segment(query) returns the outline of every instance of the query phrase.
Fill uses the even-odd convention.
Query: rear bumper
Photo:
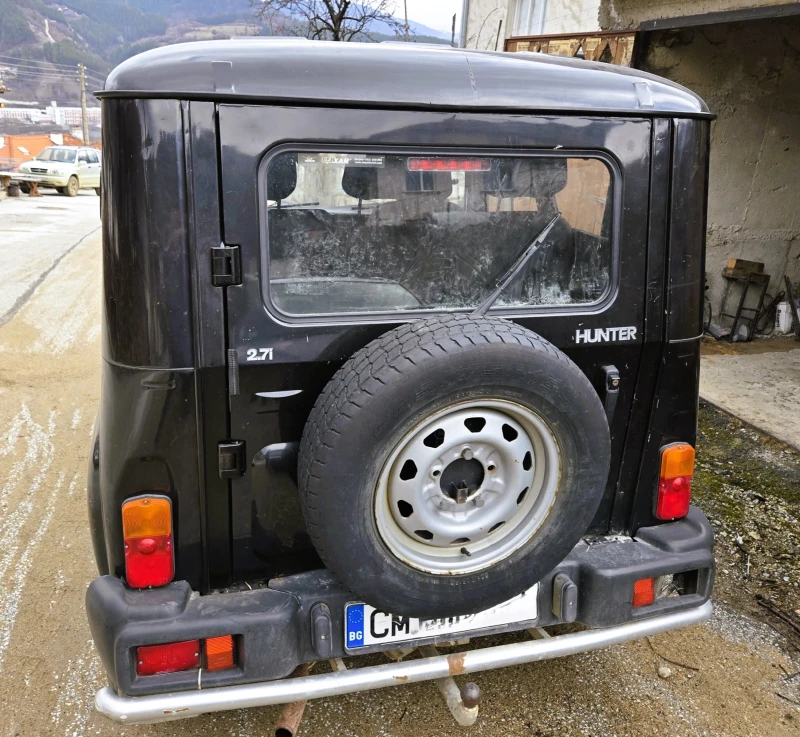
[[[46,174],[31,174],[30,176],[38,178],[40,186],[49,187],[63,187],[67,185],[69,180],[69,175],[65,176],[57,176]]]
[[[157,590],[131,591],[115,577],[101,575],[87,589],[87,612],[94,641],[116,694],[101,691],[99,709],[111,716],[138,713],[135,706],[110,706],[130,703],[128,698],[202,689],[202,693],[180,695],[195,698],[192,714],[222,709],[234,690],[247,700],[253,692],[271,699],[257,704],[278,703],[285,691],[289,702],[297,697],[293,686],[263,683],[285,678],[301,663],[388,649],[397,645],[377,646],[347,652],[344,641],[344,606],[356,598],[326,571],[314,571],[271,581],[255,590],[198,596],[182,581]],[[578,586],[578,621],[592,628],[624,628],[624,640],[642,636],[633,624],[668,629],[688,623],[681,615],[709,611],[703,607],[710,597],[714,571],[713,536],[707,518],[694,507],[685,520],[639,530],[636,537],[586,537],[556,569],[539,583],[538,618],[488,631],[463,633],[462,638],[559,623],[552,611],[553,578],[562,571]],[[136,678],[135,648],[141,645],[207,638],[234,633],[237,641],[237,666],[222,672],[192,671]],[[653,605],[634,609],[631,604],[633,584],[638,579],[686,573],[684,594],[657,600]],[[312,610],[319,614],[320,604],[328,613],[331,635],[322,641],[313,635]],[[579,633],[588,650],[622,640],[606,641],[604,631]],[[226,695],[216,707],[200,708],[215,689],[223,687]],[[566,654],[556,648],[546,655],[534,647],[522,662]],[[501,659],[474,669],[481,670],[509,663]],[[302,698],[329,695],[327,686],[319,693],[309,692]],[[434,639],[415,641],[409,645],[436,644]]]
[[[174,720],[212,712],[295,702],[430,680],[550,659],[594,650],[705,621],[711,616],[711,602],[688,609],[599,630],[591,630],[542,639],[469,651],[458,655],[440,656],[270,682],[140,697],[119,696],[110,686],[101,690],[96,694],[95,706],[99,712],[120,723],[135,724]]]

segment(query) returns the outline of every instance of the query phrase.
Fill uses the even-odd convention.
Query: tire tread
[[[373,396],[367,385],[373,380],[383,384],[374,374],[374,366],[381,364],[403,377],[403,367],[418,365],[412,356],[421,352],[433,358],[432,347],[445,354],[462,349],[464,340],[469,346],[476,346],[475,336],[487,344],[498,342],[518,345],[549,354],[571,368],[575,367],[567,356],[542,337],[505,319],[490,317],[477,318],[470,315],[459,315],[448,318],[433,318],[416,321],[392,330],[355,353],[330,380],[318,398],[308,418],[298,456],[298,485],[309,537],[323,562],[329,567],[323,536],[323,521],[320,509],[309,504],[309,500],[317,495],[314,486],[319,477],[311,473],[312,465],[324,466],[328,453],[335,452],[335,436],[347,435],[347,424],[362,407],[356,399],[361,395]]]

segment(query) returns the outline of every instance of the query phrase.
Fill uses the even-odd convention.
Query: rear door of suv
[[[563,274],[537,296],[499,304],[490,311],[532,329],[568,353],[603,394],[603,367],[615,366],[620,375],[620,388],[613,417],[611,473],[606,494],[591,531],[608,531],[644,339],[652,120],[639,118],[300,108],[222,104],[218,106],[223,244],[240,261],[241,283],[224,286],[229,373],[230,438],[243,444],[242,475],[230,474],[230,519],[208,519],[209,536],[230,534],[233,577],[271,576],[319,566],[308,541],[297,497],[293,453],[313,403],[334,372],[359,348],[400,323],[437,312],[435,290],[429,275],[414,283],[402,262],[404,243],[385,245],[400,255],[392,268],[365,268],[375,260],[354,254],[363,238],[345,224],[368,216],[366,205],[388,233],[407,239],[411,220],[421,238],[440,237],[442,228],[470,227],[464,209],[481,210],[483,239],[513,253],[505,238],[514,228],[507,225],[544,211],[542,197],[525,197],[525,182],[541,175],[531,173],[530,158],[542,163],[551,176],[567,176],[554,201],[571,233],[572,251],[543,255],[561,263],[550,270]],[[480,179],[456,171],[442,178],[446,160],[471,161]],[[463,307],[443,299],[443,310],[470,310],[469,283]],[[453,252],[455,271],[472,259],[475,254]],[[341,253],[360,265],[350,273],[341,270]],[[365,309],[357,296],[367,290],[374,301]],[[411,204],[415,194],[427,197],[428,205]],[[322,292],[334,308],[319,310]],[[371,242],[366,246],[379,255],[384,251]]]

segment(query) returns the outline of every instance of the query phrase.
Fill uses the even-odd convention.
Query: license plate
[[[476,614],[437,619],[420,619],[389,614],[364,603],[352,603],[345,606],[345,633],[346,649],[351,650],[371,646],[458,634],[516,623],[534,621],[537,617],[537,603],[538,583],[529,590],[501,604]]]

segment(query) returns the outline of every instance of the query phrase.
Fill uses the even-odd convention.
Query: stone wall
[[[746,8],[785,4],[789,0],[601,0],[600,13],[600,24],[603,30],[614,30],[638,27],[640,23],[651,20],[726,11]]]

